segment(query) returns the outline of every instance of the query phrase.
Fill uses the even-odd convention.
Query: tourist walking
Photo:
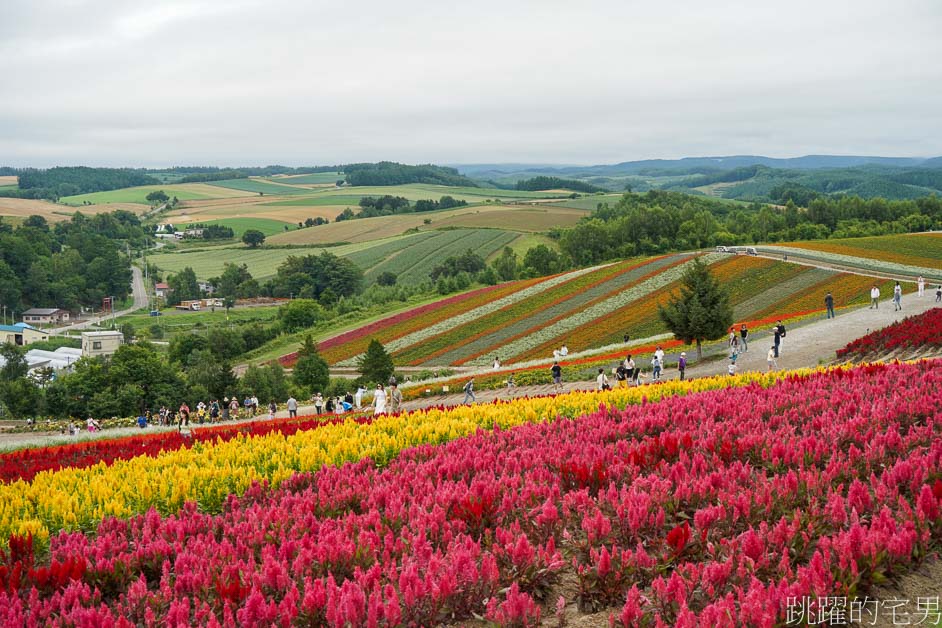
[[[731,359],[727,369],[727,372],[729,376],[733,376],[736,374],[737,368],[736,360],[735,359]]]
[[[397,414],[401,411],[402,399],[403,401],[402,394],[398,387],[397,380],[393,377],[390,381],[390,390],[388,395],[389,401],[389,410],[391,414]]]
[[[315,414],[321,414],[324,409],[324,399],[321,393],[317,392],[313,399],[313,401],[315,408]]]
[[[387,401],[387,396],[382,384],[378,384],[374,393],[372,404],[374,416],[385,414]]]
[[[827,319],[835,318],[834,305],[833,297],[830,291],[826,295],[824,301],[826,308],[827,313],[826,314]]]
[[[211,423],[216,423],[219,421],[220,413],[220,405],[218,399],[213,399],[210,405],[210,409],[209,414]]]
[[[554,387],[554,392],[562,392],[562,370],[560,366],[556,360],[551,369],[552,376]]]
[[[268,416],[269,420],[273,420],[275,418],[275,414],[277,410],[277,403],[272,399],[268,405]]]
[[[631,355],[627,355],[623,363],[623,367],[625,371],[625,386],[628,387],[632,384],[635,367],[635,363]]]
[[[230,418],[235,420],[239,418],[239,411],[240,405],[238,400],[236,396],[233,397],[229,404]]]
[[[363,396],[366,392],[365,386],[359,385],[354,396],[355,406],[359,410],[362,406],[362,400]]]
[[[775,351],[776,347],[773,345],[769,350],[767,356],[768,369],[771,373],[771,371],[777,368],[777,355]]]
[[[937,286],[936,293],[936,301],[937,303],[942,302],[942,284],[941,284]]]
[[[655,350],[654,355],[659,361],[663,366],[665,355],[665,354],[661,346],[658,345]]]
[[[748,329],[745,323],[743,323],[740,328],[740,335],[742,342],[743,348],[743,352],[748,352],[748,344],[747,339],[748,333]]]
[[[871,303],[869,309],[878,309],[879,305],[880,291],[877,285],[875,283],[871,289],[870,293]]]
[[[684,381],[685,377],[685,371],[687,366],[687,362],[686,353],[682,352],[678,361],[678,365],[679,377],[680,381]]]
[[[618,366],[615,368],[615,372],[616,386],[619,388],[624,388],[626,385],[627,376],[626,369],[623,362],[619,362]]]
[[[297,400],[291,395],[286,403],[289,414],[289,418],[293,418],[297,416],[298,404]]]
[[[925,279],[920,275],[917,279],[918,297],[923,297],[925,293]]]
[[[786,336],[786,329],[784,325],[781,320],[778,320],[776,324],[779,334],[779,354],[780,356],[784,343],[784,339]]]
[[[597,391],[611,390],[610,389],[609,381],[605,373],[603,368],[599,368],[597,378]]]
[[[626,332],[623,336],[623,341],[625,344],[629,343],[630,339],[630,335],[627,333]]]
[[[652,382],[660,381],[660,378],[662,366],[661,358],[658,357],[656,352],[651,362],[652,366]]]
[[[781,343],[781,335],[780,330],[778,325],[773,326],[773,345],[774,355],[776,358],[779,357],[779,351]]]
[[[495,356],[493,362],[493,370],[497,371],[501,368],[501,364],[500,360],[498,356]]]
[[[894,307],[894,311],[902,311],[901,303],[902,289],[900,283],[896,282],[894,289],[893,299]]]
[[[463,387],[463,390],[465,394],[465,397],[462,403],[466,404],[470,402],[476,402],[476,398],[474,394],[474,379],[473,377],[467,381]]]
[[[740,344],[739,337],[734,334],[732,340],[730,344],[730,357],[734,359],[739,354],[740,350]]]

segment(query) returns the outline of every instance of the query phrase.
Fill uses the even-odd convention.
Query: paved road
[[[131,308],[114,312],[114,318],[126,315],[148,306],[148,300],[142,272],[137,266],[132,266],[132,288],[133,304]],[[76,323],[72,325],[61,327],[48,330],[50,334],[61,334],[73,331],[79,330],[98,325],[111,319],[113,315],[109,314]]]

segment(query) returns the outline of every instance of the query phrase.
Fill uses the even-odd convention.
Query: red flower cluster
[[[919,315],[907,317],[900,321],[856,339],[837,351],[837,358],[861,358],[890,353],[899,349],[910,349],[923,347],[936,348],[942,347],[942,308],[933,308]]]
[[[62,533],[50,540],[49,568],[59,571],[40,585],[36,562],[21,540],[3,561],[5,591],[0,592],[0,625],[61,623],[83,625],[274,625],[381,626],[455,624],[477,615],[504,625],[539,625],[542,601],[566,569],[578,580],[575,602],[585,610],[617,608],[613,621],[625,626],[650,625],[773,626],[781,622],[790,598],[848,595],[910,565],[942,540],[942,414],[937,397],[942,371],[934,361],[912,365],[878,365],[786,379],[771,388],[724,389],[616,410],[604,407],[590,416],[478,434],[446,444],[409,449],[382,469],[366,460],[291,478],[274,491],[256,484],[240,498],[230,497],[219,514],[203,513],[192,503],[168,518],[154,511],[126,520],[105,519],[94,534]]]

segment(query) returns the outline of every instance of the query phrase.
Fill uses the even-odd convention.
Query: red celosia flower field
[[[616,625],[774,626],[783,619],[789,598],[854,595],[888,574],[906,570],[942,541],[942,413],[937,394],[942,378],[938,362],[879,365],[789,377],[769,389],[754,385],[702,393],[616,410],[604,407],[584,417],[479,433],[447,444],[408,449],[382,469],[367,460],[293,477],[274,491],[257,484],[240,498],[230,497],[219,515],[203,514],[193,503],[169,518],[152,512],[126,520],[106,519],[93,533],[62,533],[51,538],[49,556],[34,557],[29,539],[13,539],[0,560],[0,622],[4,625],[233,625],[426,626],[485,618],[502,625],[534,625],[557,605],[561,579],[577,583],[569,602],[586,611],[609,610]]]
[[[919,315],[907,317],[900,321],[852,341],[837,351],[838,358],[858,358],[880,354],[886,354],[901,349],[932,348],[942,348],[942,308],[933,308]]]

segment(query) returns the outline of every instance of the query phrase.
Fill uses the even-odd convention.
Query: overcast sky
[[[362,0],[355,2],[308,0],[2,0],[0,18],[0,165],[181,165],[328,164],[386,159],[415,163],[529,162],[586,164],[688,156],[754,154],[784,157],[815,153],[908,156],[942,156],[942,0],[712,0],[450,1]]]

